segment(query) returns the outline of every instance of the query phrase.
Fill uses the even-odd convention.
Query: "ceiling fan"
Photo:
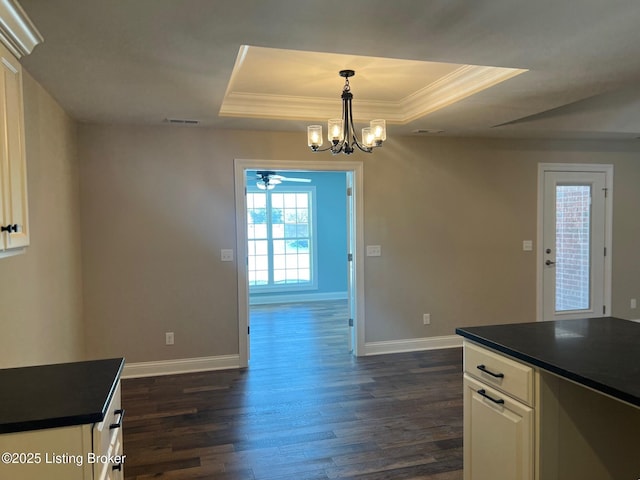
[[[307,183],[311,182],[311,179],[304,178],[286,177],[278,174],[274,171],[257,171],[256,176],[258,180],[256,184],[257,187],[262,190],[270,190],[274,188],[278,184],[285,182],[294,182]]]

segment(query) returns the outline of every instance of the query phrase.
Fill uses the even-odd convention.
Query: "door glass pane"
[[[556,312],[589,309],[590,305],[590,261],[591,185],[556,185],[556,304],[555,308]]]

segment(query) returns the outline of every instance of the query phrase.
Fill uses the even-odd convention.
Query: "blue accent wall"
[[[261,299],[266,302],[268,297],[277,296],[293,297],[297,295],[307,295],[320,294],[318,298],[333,294],[344,294],[347,290],[347,210],[346,187],[346,172],[277,171],[285,177],[295,177],[311,179],[311,183],[305,183],[301,185],[316,186],[316,236],[318,288],[314,290],[309,290],[261,293],[250,293],[252,303],[259,303]],[[256,180],[255,172],[247,172],[247,185],[255,185]],[[290,187],[297,184],[284,182]]]

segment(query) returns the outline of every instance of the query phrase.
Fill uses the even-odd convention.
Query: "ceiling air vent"
[[[413,134],[419,134],[417,135],[428,134],[437,134],[442,133],[445,131],[441,129],[417,129],[412,131]]]
[[[197,125],[200,123],[199,120],[187,119],[170,118],[166,118],[164,121],[167,123],[173,124],[186,125]]]

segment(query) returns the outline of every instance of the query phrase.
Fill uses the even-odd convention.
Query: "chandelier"
[[[343,153],[348,155],[353,153],[356,147],[367,153],[371,153],[375,147],[381,147],[386,138],[386,125],[383,119],[372,120],[369,127],[362,129],[362,135],[360,141],[356,135],[353,120],[352,103],[353,95],[350,90],[349,78],[355,75],[355,70],[341,70],[338,74],[346,80],[342,93],[342,118],[328,120],[328,138],[330,145],[324,149],[320,148],[323,144],[322,125],[311,125],[307,127],[308,139],[308,145],[313,152],[329,151],[333,154]]]

